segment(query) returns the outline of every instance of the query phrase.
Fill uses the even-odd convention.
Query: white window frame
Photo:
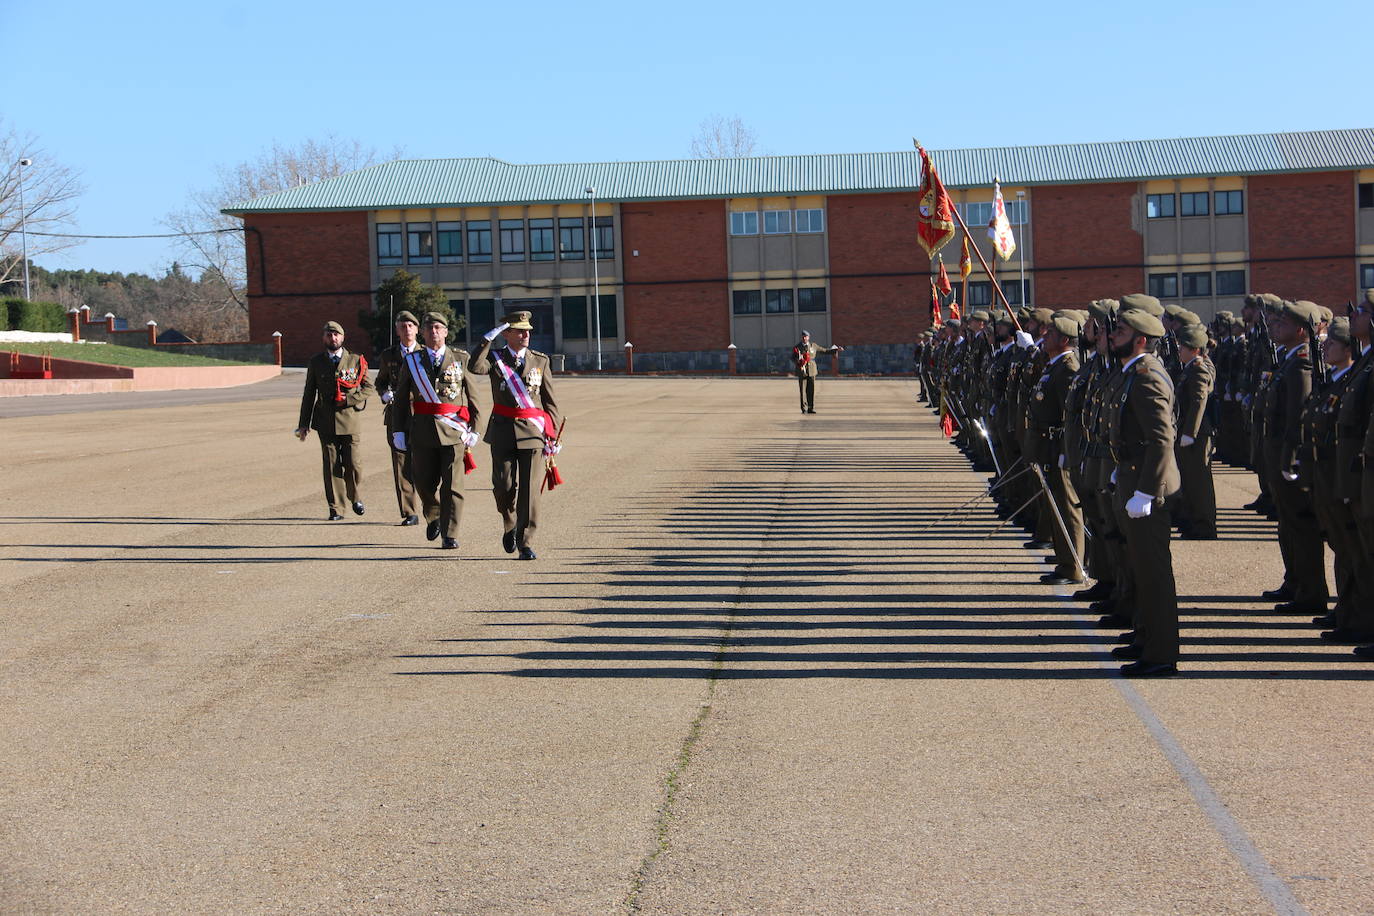
[[[797,234],[810,234],[821,233],[825,231],[825,210],[820,208],[797,209],[795,222]]]
[[[730,216],[730,235],[735,236],[759,235],[758,211],[731,211]]]
[[[791,210],[764,210],[763,215],[763,234],[789,234],[791,230]],[[769,227],[772,222],[772,228]]]

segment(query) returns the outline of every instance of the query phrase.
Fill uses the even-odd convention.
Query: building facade
[[[533,347],[564,356],[571,368],[619,367],[633,344],[636,369],[723,370],[732,344],[740,371],[779,371],[803,329],[822,343],[843,343],[846,371],[885,372],[909,370],[910,346],[929,322],[930,261],[916,242],[919,157],[914,152],[558,165],[514,165],[492,159],[402,160],[227,207],[244,220],[252,340],[283,332],[286,362],[302,363],[319,348],[318,329],[326,319],[339,320],[359,342],[358,310],[388,306],[374,301],[377,284],[402,268],[444,289],[470,341],[495,324],[505,310],[523,308],[534,314]],[[1374,282],[1374,129],[1055,146],[933,151],[935,164],[1010,302],[1079,308],[1089,300],[1143,290],[1209,317],[1253,290],[1312,300],[1338,309]],[[1019,249],[1008,261],[995,260],[986,235],[994,178],[999,179]],[[992,281],[977,267],[961,297],[967,309],[993,302]],[[957,282],[958,240],[940,253]]]

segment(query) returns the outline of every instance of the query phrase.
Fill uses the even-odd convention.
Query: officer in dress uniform
[[[396,379],[394,406],[398,431],[393,434],[393,448],[408,453],[427,524],[426,537],[431,541],[442,536],[441,549],[456,549],[463,505],[463,486],[467,462],[461,459],[478,440],[479,413],[473,389],[465,372],[469,357],[467,352],[447,346],[448,322],[443,313],[429,312],[423,317],[424,346],[408,354]]]
[[[815,357],[819,354],[834,354],[842,351],[843,347],[837,345],[829,348],[824,348],[812,343],[809,331],[803,330],[800,342],[791,350],[799,386],[801,413],[816,413],[814,406],[815,381],[818,373]]]
[[[324,351],[312,357],[307,367],[296,435],[303,443],[312,428],[318,432],[321,447],[324,491],[329,508],[329,521],[343,519],[340,509],[347,501],[358,516],[366,511],[357,488],[362,475],[360,460],[361,424],[360,413],[375,390],[367,372],[366,361],[343,348],[344,330],[336,321],[328,321],[323,328]]]
[[[1182,485],[1177,507],[1182,538],[1194,540],[1215,540],[1217,536],[1215,491],[1211,463],[1214,430],[1208,409],[1216,372],[1205,351],[1209,336],[1200,324],[1182,325],[1176,335],[1180,364],[1179,382],[1175,397],[1177,443],[1175,449]]]
[[[539,458],[555,456],[562,446],[558,441],[560,416],[553,391],[551,365],[548,355],[527,348],[532,327],[528,310],[507,313],[501,325],[484,335],[484,342],[472,355],[467,366],[472,373],[489,377],[494,410],[484,437],[491,449],[493,494],[503,523],[502,547],[508,554],[519,550],[520,560],[536,560],[533,546],[537,532],[539,492],[542,481]],[[502,336],[505,345],[493,349],[493,341]]]
[[[383,417],[393,473],[393,478],[402,527],[416,525],[422,509],[422,501],[414,486],[410,458],[407,452],[395,449],[393,436],[398,432],[407,432],[406,427],[396,422],[398,412],[392,404],[399,377],[406,372],[404,361],[407,354],[419,348],[418,335],[419,322],[411,312],[404,310],[395,316],[395,328],[397,343],[383,351],[379,358],[379,368],[375,384],[384,405]]]

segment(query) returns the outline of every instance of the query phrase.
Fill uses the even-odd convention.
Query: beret
[[[1052,314],[1051,323],[1055,330],[1067,337],[1076,338],[1081,334],[1082,325],[1075,312],[1068,310],[1062,310]]]
[[[1164,313],[1171,317],[1175,318],[1184,310],[1182,306],[1174,303],[1171,303],[1163,306]]]
[[[950,328],[957,328],[961,326],[960,319],[950,318],[944,321],[944,326]]]
[[[1122,311],[1119,316],[1120,320],[1138,332],[1152,338],[1159,338],[1164,336],[1165,330],[1159,318],[1145,310],[1129,308]]]
[[[1229,324],[1233,323],[1236,319],[1234,313],[1228,310],[1222,310],[1217,313],[1216,318],[1220,321]]]
[[[1196,313],[1186,309],[1181,309],[1176,313],[1175,318],[1185,326],[1196,325],[1201,325],[1201,317]]]
[[[1017,310],[1016,314],[1018,319],[1023,322],[1029,320],[1033,317],[1032,310],[1028,305],[1022,305]]]
[[[1263,293],[1258,295],[1259,302],[1262,308],[1270,311],[1277,312],[1282,311],[1284,300],[1275,294],[1271,293]]]
[[[1112,318],[1119,312],[1120,305],[1115,299],[1105,299],[1095,300],[1089,307],[1089,313],[1097,318],[1105,320]]]
[[[1038,307],[1032,310],[1031,316],[1039,325],[1045,325],[1050,322],[1054,314],[1053,310],[1043,307]]]
[[[1279,311],[1281,316],[1303,324],[1316,321],[1318,316],[1312,303],[1301,301],[1296,302],[1288,301],[1282,301]]]
[[[328,332],[333,331],[341,334],[345,333],[343,327],[338,322],[330,320],[326,322],[323,328],[323,332]]]
[[[1345,317],[1336,317],[1331,322],[1327,333],[1328,339],[1334,339],[1348,346],[1352,345],[1352,336],[1350,326],[1349,319]]]
[[[425,313],[423,320],[424,324],[440,324],[448,328],[449,321],[447,317],[441,313],[434,311]]]
[[[984,309],[978,309],[973,311],[972,311],[968,317],[973,320],[980,320],[986,322],[992,319],[988,311]]]
[[[1142,310],[1153,316],[1158,317],[1164,313],[1163,308],[1157,298],[1143,293],[1131,293],[1122,297],[1120,301],[1121,310],[1133,309]]]
[[[1177,333],[1177,339],[1180,345],[1196,349],[1205,349],[1208,342],[1208,335],[1205,329],[1199,324],[1190,324],[1180,329]]]
[[[1306,300],[1301,301],[1312,310],[1317,320],[1329,323],[1335,315],[1329,308],[1311,302]]]
[[[397,323],[407,321],[418,325],[419,323],[413,314],[407,310],[402,310],[401,312],[397,313],[394,318],[394,322]]]
[[[1262,303],[1260,295],[1255,293],[1250,293],[1245,295],[1243,302],[1244,306],[1255,308],[1260,307]]]

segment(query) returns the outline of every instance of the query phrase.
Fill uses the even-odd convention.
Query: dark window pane
[[[1363,183],[1358,186],[1358,199],[1360,208],[1374,208],[1374,183]]]
[[[588,321],[588,311],[586,297],[580,296],[564,296],[561,300],[563,335],[564,340],[583,340],[589,338]]]
[[[1185,297],[1202,297],[1211,295],[1211,273],[1183,273],[1182,294]]]
[[[1360,286],[1365,289],[1374,288],[1374,264],[1365,264],[1361,266],[1361,279]]]
[[[378,264],[402,264],[402,252],[401,229],[400,224],[383,224],[379,223],[376,228],[377,232]]]
[[[501,220],[499,224],[501,241],[501,258],[503,262],[518,262],[524,260],[525,237],[524,232],[524,222],[520,220]]]
[[[593,236],[594,250],[594,259],[599,260],[608,260],[614,258],[614,230],[612,217],[596,217]]]
[[[968,285],[968,302],[964,304],[966,308],[985,306],[990,303],[992,296],[991,285],[989,281],[970,281]]]
[[[792,304],[792,291],[788,289],[780,289],[776,290],[767,290],[765,297],[765,310],[769,313],[789,313],[793,311]]]
[[[1215,193],[1215,211],[1217,215],[1230,215],[1243,213],[1243,192],[1238,190],[1220,191]]]
[[[476,263],[486,263],[491,261],[492,249],[492,237],[490,221],[468,221],[467,226],[467,241],[468,261]]]
[[[617,297],[613,294],[602,294],[599,296],[600,328],[601,338],[618,338],[617,306]]]
[[[1147,195],[1147,218],[1169,218],[1175,216],[1175,197],[1172,193],[1162,195]]]
[[[1167,298],[1178,297],[1178,274],[1151,274],[1149,278],[1149,294],[1159,298]]]
[[[468,301],[468,321],[472,332],[470,336],[470,340],[477,340],[479,336],[496,326],[495,313],[495,301],[491,299],[473,299]],[[499,345],[502,339],[498,337],[495,345]]]
[[[732,295],[733,313],[738,315],[749,314],[759,314],[762,310],[762,295],[760,290],[735,290]]]
[[[579,260],[585,258],[585,229],[583,220],[579,218],[559,218],[560,257],[564,260]]]
[[[1180,195],[1181,216],[1202,216],[1208,214],[1208,192],[1189,192]]]
[[[432,263],[433,257],[432,233],[428,224],[407,224],[407,258],[410,263]]]
[[[556,251],[553,219],[530,219],[529,224],[529,240],[530,260],[535,261],[549,261],[554,260]]]
[[[798,312],[824,312],[826,308],[826,290],[822,288],[804,288],[798,290]]]
[[[1216,284],[1217,295],[1242,295],[1245,290],[1245,270],[1228,270],[1226,271],[1217,271],[1215,276]]]
[[[437,237],[438,259],[439,263],[462,263],[462,241],[461,222],[438,222],[437,227]]]

